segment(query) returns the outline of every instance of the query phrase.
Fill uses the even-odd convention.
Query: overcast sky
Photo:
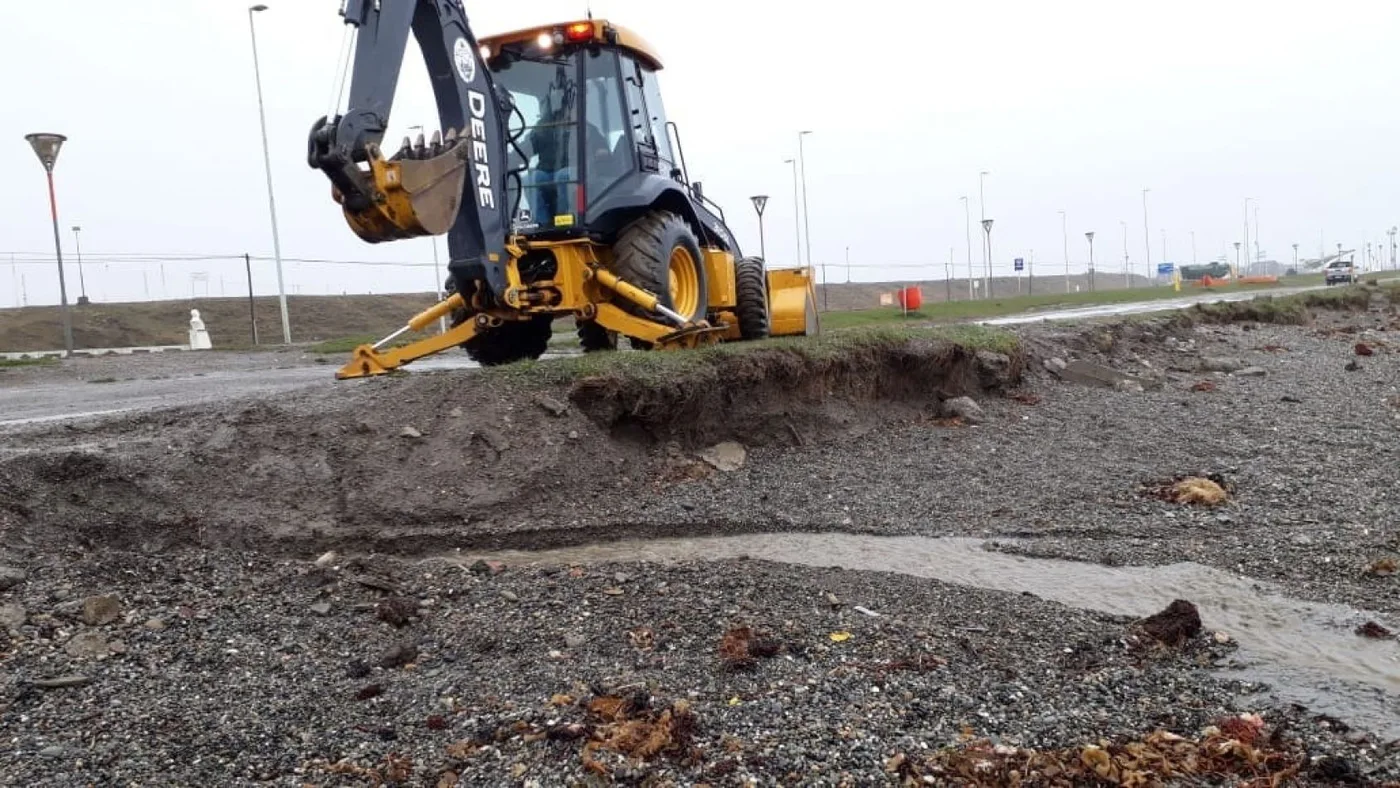
[[[1220,255],[1244,235],[1244,198],[1256,197],[1264,256],[1291,261],[1293,242],[1314,257],[1320,245],[1384,243],[1386,229],[1400,222],[1400,182],[1395,161],[1400,121],[1400,2],[1045,2],[909,3],[867,0],[821,14],[812,3],[709,0],[703,4],[594,0],[593,13],[637,30],[659,49],[666,67],[660,78],[671,118],[680,125],[690,170],[722,206],[747,253],[758,253],[758,226],[747,196],[768,193],[767,248],[771,266],[796,264],[792,170],[797,130],[805,128],[812,262],[829,264],[831,281],[843,281],[847,246],[856,280],[940,278],[951,247],[960,274],[967,265],[962,194],[978,221],[978,172],[987,169],[985,209],[999,268],[1033,251],[1038,275],[1064,272],[1060,209],[1067,211],[1070,258],[1081,269],[1087,256],[1084,230],[1096,230],[1095,256],[1100,270],[1122,271],[1124,228],[1135,271],[1145,263],[1142,189],[1147,188],[1152,262],[1161,261],[1164,229],[1169,259],[1190,263],[1192,230],[1200,261]],[[73,254],[72,224],[81,224],[89,296],[114,299],[161,295],[158,266],[113,262],[117,253],[272,255],[246,2],[227,0],[47,0],[9,3],[0,62],[9,77],[0,128],[0,162],[11,186],[0,194],[0,258],[53,253],[42,170],[22,136],[41,129],[69,135],[56,170],[65,255]],[[369,246],[352,235],[329,196],[328,181],[305,164],[306,132],[328,108],[342,34],[337,0],[272,0],[256,19],[283,256],[289,257],[432,262],[428,239]],[[289,288],[306,293],[429,289],[433,269],[288,264]],[[583,16],[584,0],[467,0],[466,11],[477,35]],[[188,295],[191,271],[209,272],[211,294],[242,288],[241,264],[172,261],[165,265],[168,295]],[[395,129],[436,123],[415,49],[392,120]],[[58,300],[51,265],[18,265],[31,304]],[[12,271],[0,275],[0,306],[15,304]],[[258,292],[274,291],[270,265],[257,264]],[[981,242],[974,228],[972,257],[981,260]]]

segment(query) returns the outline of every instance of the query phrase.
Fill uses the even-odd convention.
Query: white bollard
[[[207,350],[212,349],[212,342],[198,309],[192,309],[189,330],[189,344],[191,350]]]

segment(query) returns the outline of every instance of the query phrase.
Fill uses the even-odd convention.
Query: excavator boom
[[[375,242],[447,233],[451,272],[457,282],[485,281],[498,294],[506,289],[505,127],[501,120],[510,100],[497,90],[459,0],[346,0],[341,15],[355,29],[356,43],[347,107],[341,115],[320,118],[311,128],[307,162],[327,175],[350,226],[364,241]],[[404,144],[390,159],[383,156],[382,145],[409,35],[416,39],[427,66],[443,131],[434,133],[431,143]]]

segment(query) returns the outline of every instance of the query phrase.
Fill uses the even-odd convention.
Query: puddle
[[[1268,585],[1197,564],[1184,563],[1158,567],[1108,567],[1095,564],[1016,556],[984,550],[985,539],[967,538],[884,537],[842,534],[762,534],[741,536],[622,541],[535,552],[509,551],[455,555],[453,560],[493,559],[516,565],[534,563],[561,564],[646,561],[715,560],[746,556],[790,564],[898,573],[988,589],[1030,594],[1077,608],[1140,618],[1159,611],[1177,597],[1197,604],[1206,629],[1226,632],[1240,644],[1233,666],[1218,673],[1222,677],[1269,683],[1276,698],[1306,706],[1312,713],[1327,714],[1390,739],[1400,738],[1400,643],[1362,639],[1352,632],[1358,623],[1383,617],[1343,606],[1300,601],[1279,594]]]

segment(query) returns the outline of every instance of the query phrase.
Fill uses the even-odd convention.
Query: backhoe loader
[[[652,47],[633,31],[600,19],[545,25],[476,40],[458,0],[345,0],[341,15],[357,37],[347,106],[340,114],[319,119],[311,129],[307,162],[327,175],[347,223],[363,241],[374,243],[446,233],[450,255],[444,300],[415,316],[403,328],[374,344],[361,346],[336,376],[341,379],[382,374],[423,357],[459,346],[483,366],[537,358],[545,352],[556,318],[572,315],[584,351],[616,349],[624,336],[633,349],[677,349],[724,341],[816,334],[819,328],[810,269],[769,270],[761,257],[744,257],[720,210],[689,177],[676,124],[667,121],[657,78],[662,62]],[[386,158],[382,144],[409,34],[415,36],[430,75],[442,131],[408,140]],[[445,315],[451,318],[450,330],[395,347],[409,332],[424,332]]]

